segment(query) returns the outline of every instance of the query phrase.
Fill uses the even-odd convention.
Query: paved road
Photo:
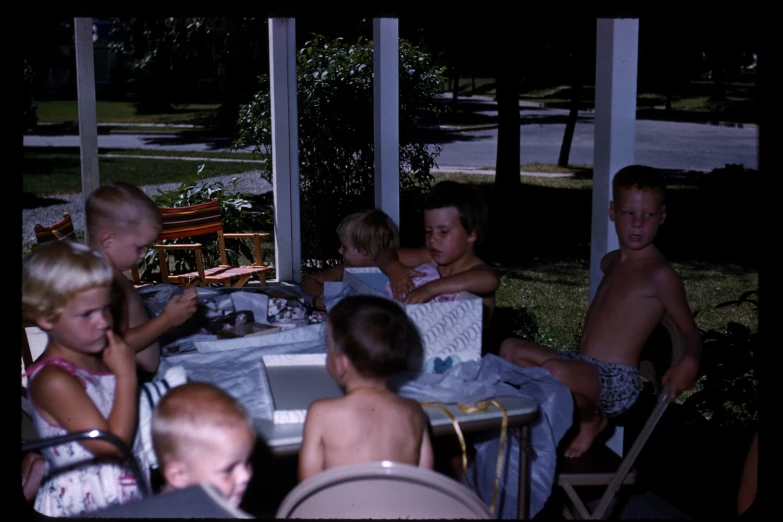
[[[758,127],[754,125],[735,127],[721,125],[643,120],[637,120],[635,161],[658,168],[709,171],[729,163],[742,164],[747,168],[758,169]],[[566,110],[522,106],[520,110],[522,120],[520,142],[521,146],[520,163],[557,163],[565,126]],[[453,167],[494,168],[497,143],[497,128],[457,132],[438,132],[432,134],[431,144],[444,147],[436,161],[443,170]],[[141,148],[178,151],[225,151],[232,145],[229,139],[195,137],[186,135],[110,133],[98,135],[98,145],[102,148]],[[594,113],[582,112],[576,126],[569,163],[593,165]],[[57,136],[25,135],[23,145],[33,147],[58,146],[79,146],[78,136]],[[468,103],[475,104],[479,113],[496,114],[496,104],[488,99],[471,99]]]

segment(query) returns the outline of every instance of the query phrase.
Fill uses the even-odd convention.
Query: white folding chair
[[[349,465],[328,469],[300,483],[284,498],[277,511],[276,519],[296,518],[389,519],[407,518],[414,519],[492,519],[486,506],[475,493],[462,484],[438,472],[406,464],[385,461]]]

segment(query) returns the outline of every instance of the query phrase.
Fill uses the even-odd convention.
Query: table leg
[[[514,435],[517,440],[519,448],[518,503],[517,519],[524,520],[528,518],[528,502],[529,462],[529,453],[530,449],[529,445],[530,431],[528,425],[524,425],[515,430]]]

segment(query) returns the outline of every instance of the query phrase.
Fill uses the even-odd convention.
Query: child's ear
[[[341,353],[337,353],[335,360],[335,368],[337,373],[340,380],[344,379],[350,370],[353,370],[353,367],[349,359],[346,355]]]
[[[47,332],[53,328],[56,321],[41,314],[35,314],[34,321],[38,327]]]
[[[660,224],[663,224],[666,218],[666,205],[663,205],[661,211],[661,217]]]
[[[111,247],[113,241],[116,236],[115,230],[108,229],[104,229],[99,235],[99,242],[101,246],[104,250]]]
[[[472,231],[467,235],[467,242],[470,243],[475,243],[478,238],[478,231],[477,227],[474,227]]]
[[[610,201],[609,210],[609,217],[611,221],[614,221],[615,219],[615,215],[614,202],[612,201]]]
[[[189,486],[189,475],[187,467],[184,462],[177,460],[171,460],[162,466],[162,474],[167,484],[173,488],[180,489]]]

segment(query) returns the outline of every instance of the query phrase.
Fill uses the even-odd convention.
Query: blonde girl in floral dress
[[[113,332],[110,308],[113,269],[105,259],[85,245],[74,241],[60,241],[41,245],[26,259],[23,270],[22,291],[23,313],[48,334],[48,344],[40,358],[27,372],[34,422],[39,439],[92,429],[104,430],[113,433],[141,456],[141,445],[136,433],[138,390],[135,351]],[[141,498],[140,488],[131,472],[123,464],[123,455],[111,443],[92,440],[66,444],[43,450],[46,461],[46,473],[35,500],[34,509],[47,516],[71,517]],[[142,459],[139,466],[144,470],[150,469]]]

